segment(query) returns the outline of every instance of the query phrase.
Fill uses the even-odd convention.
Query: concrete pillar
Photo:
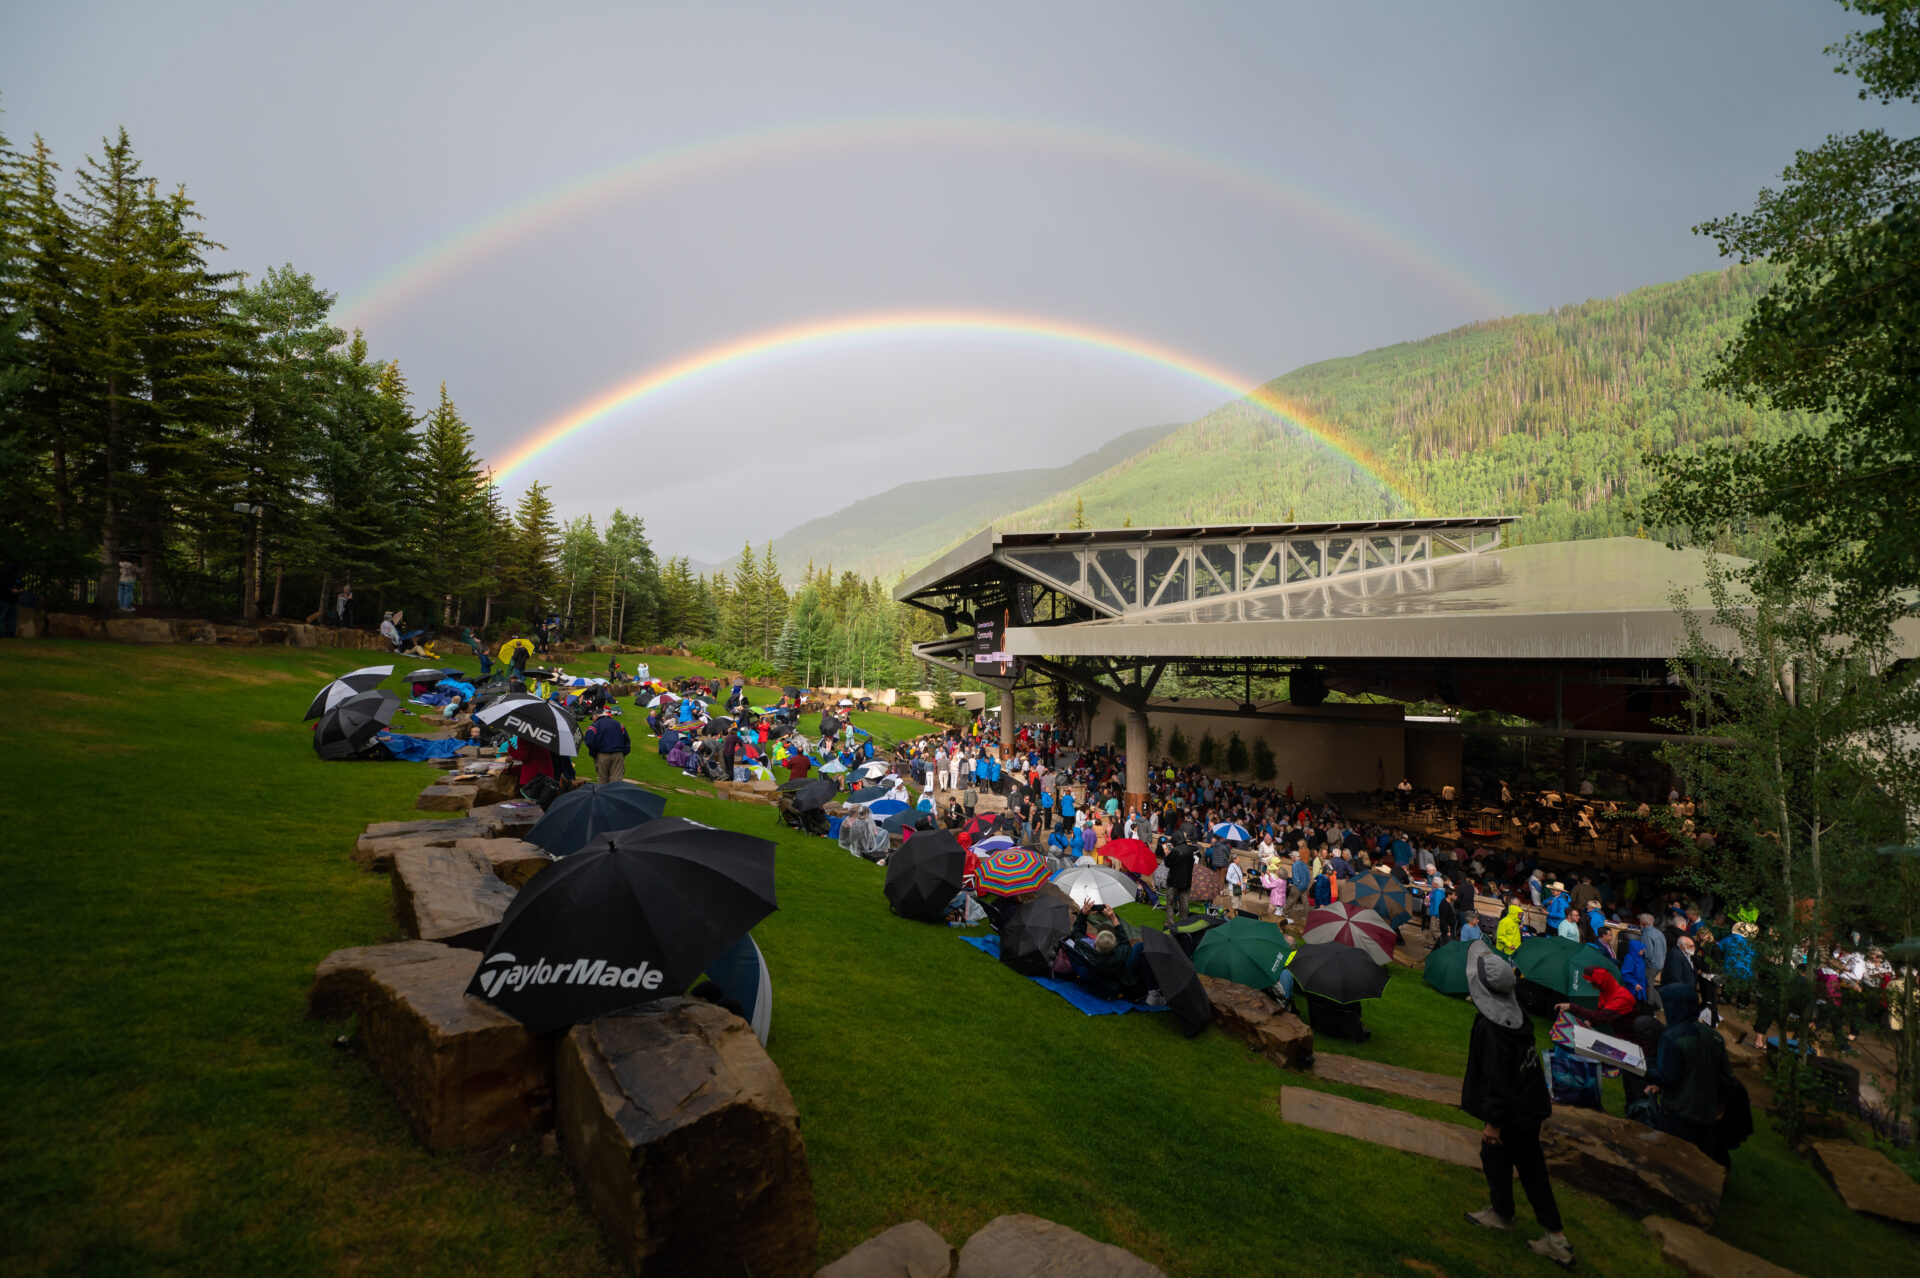
[[[1127,709],[1125,719],[1125,792],[1124,807],[1127,812],[1143,811],[1147,805],[1150,761],[1148,756],[1149,744],[1149,722],[1145,711]]]
[[[1002,692],[999,716],[999,736],[1003,761],[1010,757],[1014,742],[1015,732],[1015,713],[1014,696],[1011,690]]]

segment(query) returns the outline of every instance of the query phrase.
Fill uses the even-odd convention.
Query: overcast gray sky
[[[1609,294],[1717,265],[1691,224],[1745,206],[1798,148],[1882,118],[1820,52],[1860,21],[1826,0],[1395,3],[554,4],[0,3],[0,127],[19,144],[41,133],[69,171],[117,125],[128,127],[149,175],[186,185],[238,269],[290,262],[339,295],[379,357],[398,357],[424,409],[441,379],[496,462],[612,388],[770,333],[861,322],[849,336],[727,360],[633,400],[522,463],[505,486],[548,481],[564,513],[640,512],[661,549],[713,558],[905,479],[1062,462],[1129,428],[1197,416],[1230,396],[1181,363],[1256,382],[1300,366],[1503,313]],[[974,328],[906,328],[879,318],[913,312],[986,316]],[[1059,338],[1063,328],[1116,334],[1120,349]]]

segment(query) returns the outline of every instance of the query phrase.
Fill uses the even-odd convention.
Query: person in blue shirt
[[[1478,925],[1476,916],[1468,915],[1461,926],[1459,939],[1468,943],[1483,939],[1483,933]]]
[[[1053,826],[1054,795],[1052,790],[1043,787],[1040,794],[1039,813],[1040,825],[1043,830],[1052,830]]]
[[[594,762],[597,781],[602,785],[624,780],[624,766],[631,747],[631,740],[624,727],[614,715],[611,707],[603,707],[584,735],[584,743]]]
[[[1318,907],[1327,905],[1331,903],[1331,885],[1328,875],[1324,872],[1312,878],[1310,890],[1310,900],[1313,906]]]
[[[1052,830],[1047,841],[1047,851],[1066,860],[1074,860],[1073,837],[1068,830],[1063,826]]]
[[[1567,915],[1571,905],[1571,897],[1562,883],[1557,880],[1547,885],[1547,895],[1545,907],[1548,922],[1557,928],[1560,923]]]
[[[1062,790],[1059,795],[1058,808],[1061,821],[1070,824],[1074,821],[1075,814],[1075,805],[1073,797],[1070,791]]]

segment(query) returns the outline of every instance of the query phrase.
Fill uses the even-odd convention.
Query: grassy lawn
[[[9,883],[0,1061],[14,1093],[0,1120],[0,1254],[9,1273],[572,1274],[616,1271],[558,1161],[530,1143],[484,1156],[432,1156],[419,1149],[359,1055],[332,1045],[345,1026],[307,1021],[302,999],[315,962],[333,949],[393,937],[389,884],[348,860],[353,837],[368,820],[409,818],[426,765],[318,763],[297,718],[322,679],[359,663],[361,654],[39,642],[6,645],[16,689],[0,729],[19,786],[4,847]],[[1513,1238],[1471,1229],[1460,1214],[1485,1202],[1479,1174],[1280,1123],[1277,1090],[1297,1083],[1214,1030],[1186,1041],[1165,1016],[1086,1017],[937,928],[892,919],[879,890],[882,871],[824,841],[780,833],[773,810],[673,793],[669,812],[777,839],[781,910],[756,930],[776,983],[771,1049],[799,1104],[821,1212],[823,1260],[899,1221],[922,1216],[954,1242],[1002,1211],[1031,1211],[1132,1249],[1174,1274],[1481,1273],[1547,1269]],[[1910,1239],[1847,1214],[1821,1180],[1763,1131],[1738,1155],[1718,1234],[1809,1275],[1905,1271],[1914,1255]],[[1469,1012],[1398,970],[1357,1053],[1444,1073],[1461,1068]],[[1562,1187],[1561,1198],[1585,1273],[1661,1272],[1655,1248],[1626,1214]],[[696,787],[645,751],[629,774],[668,786]],[[1458,1122],[1455,1111],[1404,1104]]]

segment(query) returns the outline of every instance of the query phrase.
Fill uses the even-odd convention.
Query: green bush
[[[1197,751],[1196,762],[1203,770],[1212,771],[1219,765],[1220,746],[1209,730],[1203,734]]]
[[[1241,776],[1247,772],[1249,764],[1248,750],[1240,735],[1236,732],[1231,734],[1225,754],[1226,772],[1232,776]]]
[[[1177,725],[1172,734],[1168,747],[1168,753],[1175,763],[1183,766],[1191,762],[1192,750],[1191,744]]]
[[[1121,717],[1116,717],[1113,728],[1112,741],[1113,748],[1117,751],[1124,751],[1126,747],[1126,736],[1125,719]]]

